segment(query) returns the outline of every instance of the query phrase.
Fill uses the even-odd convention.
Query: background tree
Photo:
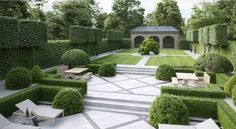
[[[140,7],[141,3],[139,1],[135,0],[114,0],[114,2],[112,8],[113,11],[108,17],[105,21],[104,30],[113,29],[122,31],[125,37],[129,37],[129,31],[134,28],[143,24],[144,20],[144,9]]]
[[[153,19],[156,21],[152,22],[156,24],[154,25],[164,25],[173,26],[178,29],[180,30],[181,28],[182,21],[182,17],[178,6],[176,1],[174,0],[162,0],[162,1],[158,3],[156,9],[153,14],[155,18]]]

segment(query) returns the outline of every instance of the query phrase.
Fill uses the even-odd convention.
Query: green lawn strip
[[[193,66],[194,62],[194,59],[189,56],[184,57],[186,56],[180,57],[182,56],[177,57],[173,56],[166,56],[162,57],[151,57],[146,64],[146,65],[155,66],[159,66],[165,64],[166,64],[170,65],[174,67],[187,66]]]
[[[142,58],[143,57],[129,55],[113,54],[100,58],[93,60],[92,63],[110,63],[123,64],[134,65],[138,63]]]
[[[166,54],[177,55],[187,55],[183,50],[179,50],[165,49],[160,49],[160,53]]]
[[[127,50],[122,50],[116,53],[128,53],[129,54],[138,53],[138,49],[131,49]]]

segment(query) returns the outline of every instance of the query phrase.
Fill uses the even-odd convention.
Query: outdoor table
[[[195,81],[199,79],[198,78],[195,74],[191,73],[176,73],[177,78],[183,80],[184,80],[184,85],[187,86],[188,85],[188,81],[191,80]]]
[[[80,76],[82,72],[83,74],[83,72],[88,70],[88,68],[72,68],[74,69],[70,69],[63,72],[66,74],[69,74],[73,76],[74,79],[76,75],[79,75]]]

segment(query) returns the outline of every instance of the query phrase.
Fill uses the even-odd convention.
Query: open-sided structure
[[[178,48],[179,30],[171,26],[147,26],[145,27],[137,27],[132,30],[131,31],[131,40],[132,48],[136,48],[140,46],[138,45],[141,44],[144,39],[151,37],[155,40],[160,43],[160,48],[176,49]]]

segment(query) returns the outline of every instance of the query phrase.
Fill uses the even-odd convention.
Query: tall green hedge
[[[186,39],[187,41],[191,41],[191,31],[189,30],[187,31],[186,32]]]
[[[201,41],[205,44],[209,44],[209,28],[211,27],[207,26],[205,27],[203,27],[202,38],[203,41]]]
[[[11,48],[18,47],[19,43],[18,41],[19,37],[18,30],[18,23],[17,19],[6,17],[4,17],[0,16],[0,48]]]
[[[98,43],[102,42],[103,37],[103,33],[101,29],[95,29],[96,37],[95,38],[97,43]]]
[[[199,43],[203,43],[203,28],[199,28],[198,33],[198,41]]]
[[[210,28],[209,39],[209,43],[213,45],[219,45],[223,46],[223,45],[227,44],[227,26],[223,24],[214,24],[216,25],[211,25]]]
[[[90,43],[96,43],[96,30],[93,28],[86,28],[87,30],[87,42]]]
[[[20,46],[23,47],[34,47],[41,46],[47,44],[47,24],[43,22],[34,21],[22,20],[20,21],[19,22],[19,28],[20,42]]]
[[[191,36],[190,40],[195,43],[199,42],[198,41],[198,30],[192,30],[191,32]]]
[[[88,31],[87,27],[79,26],[70,26],[69,31],[69,36],[70,42],[71,44],[75,44],[86,43],[87,41],[87,35]]]
[[[110,30],[107,32],[108,41],[120,41],[122,39],[122,35],[120,31],[116,31]]]

